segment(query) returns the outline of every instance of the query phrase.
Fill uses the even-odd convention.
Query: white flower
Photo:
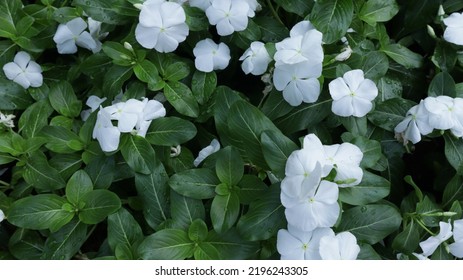
[[[429,113],[429,119],[428,121],[430,126],[436,129],[443,129],[441,130],[451,129],[454,134],[458,137],[463,136],[463,99],[459,98],[452,98],[448,96],[439,96],[435,97],[427,97],[424,101],[424,105],[426,109]]]
[[[265,47],[264,43],[257,41],[251,43],[251,45],[238,60],[243,61],[242,65],[242,69],[246,75],[247,74],[251,73],[254,75],[261,75],[265,73],[267,69],[269,63],[272,59],[270,57]]]
[[[448,17],[443,20],[443,21],[446,26],[446,28],[444,32],[443,37],[446,41],[459,45],[463,45],[463,13],[453,13]]]
[[[405,145],[409,140],[414,144],[418,143],[421,139],[421,135],[426,135],[432,132],[434,128],[429,125],[429,113],[424,105],[423,99],[419,104],[414,106],[410,109],[408,111],[404,120],[397,125],[394,130],[399,140],[401,139]]]
[[[275,44],[276,52],[274,58],[276,67],[285,64],[294,64],[306,61],[313,65],[322,63],[324,57],[322,45],[322,33],[315,29],[310,29],[303,34],[287,38],[280,42]],[[309,24],[305,23],[297,27],[293,33],[296,34],[306,29]]]
[[[320,240],[321,239],[326,236],[334,236],[334,232],[329,228],[318,228],[312,231],[302,231],[289,226],[288,225],[288,230],[282,229],[278,231],[277,238],[277,249],[281,256],[281,260],[322,260],[319,252]]]
[[[144,2],[139,16],[139,22],[137,25],[135,32],[135,36],[138,43],[148,49],[153,49],[153,48],[159,52],[171,52],[178,48],[179,43],[184,41],[189,34],[189,30],[186,21],[186,15],[181,5],[174,2],[168,2],[156,0],[149,0]]]
[[[15,115],[10,114],[6,115],[0,112],[0,124],[4,125],[6,127],[11,128],[15,127],[13,119],[15,118]]]
[[[313,103],[318,99],[320,92],[320,84],[317,78],[321,75],[322,69],[322,64],[320,63],[312,65],[307,61],[295,64],[281,64],[275,67],[273,75],[273,81],[276,89],[283,92],[284,99],[292,106],[299,106],[302,102],[309,103]]]
[[[7,78],[15,82],[21,86],[26,89],[30,87],[40,87],[43,83],[42,69],[39,64],[34,61],[32,61],[30,55],[23,51],[19,51],[15,56],[13,62],[6,63],[3,67],[3,70]]]
[[[463,219],[459,219],[461,220],[455,220],[453,224],[453,237],[455,242],[449,245],[450,253],[456,257],[461,258],[463,258]]]
[[[351,55],[353,51],[349,45],[346,45],[342,50],[335,58],[336,61],[344,61],[348,59]]]
[[[322,260],[353,260],[357,259],[358,253],[360,252],[360,248],[357,242],[356,238],[352,233],[348,232],[341,232],[335,236],[329,235],[325,236],[320,239],[320,245],[319,249]]]
[[[290,31],[290,37],[303,36],[309,31],[312,30],[316,30],[316,29],[312,24],[311,22],[307,20],[304,20],[299,22],[292,27]]]
[[[245,30],[248,24],[248,14],[250,10],[249,4],[244,0],[212,0],[210,6],[206,10],[206,15],[211,25],[216,25],[217,33],[221,36],[226,36],[231,34],[236,31],[241,31]]]
[[[5,216],[2,210],[0,208],[0,222],[2,222],[4,220]]]
[[[344,144],[326,145],[324,147],[326,158],[325,163],[332,167],[336,168],[336,176],[334,179],[336,183],[338,183],[339,187],[347,187],[357,185],[361,182],[363,175],[363,171],[360,167],[360,163],[363,157],[363,153],[357,146],[350,143],[342,143]]]
[[[112,152],[117,150],[119,144],[120,138],[120,133],[119,129],[112,124],[110,114],[104,108],[100,107],[100,109],[97,115],[97,120],[94,128],[92,137],[98,141],[102,150],[105,152]]]
[[[211,72],[214,70],[220,70],[225,69],[228,65],[231,58],[230,54],[230,50],[228,46],[224,43],[216,44],[213,40],[209,39],[205,39],[198,42],[194,48],[193,51],[195,58],[195,67],[199,70],[205,72]]]
[[[337,184],[323,180],[316,188],[303,188],[301,195],[297,204],[285,209],[285,214],[288,224],[300,230],[309,231],[319,227],[332,227],[336,222],[340,213],[340,207],[338,203],[339,189]]]
[[[138,120],[136,125],[137,135],[145,137],[152,120],[162,117],[166,116],[166,111],[162,103],[156,100],[149,100],[145,97],[142,103],[143,103],[143,107],[142,111],[138,114]]]
[[[428,239],[419,243],[420,246],[423,251],[422,255],[427,257],[433,254],[434,252],[440,244],[444,242],[451,237],[452,237],[452,227],[449,221],[448,223],[443,222],[439,222],[440,231],[438,235],[429,237]]]
[[[88,31],[84,31],[87,27],[87,23],[81,18],[76,18],[64,24],[60,24],[53,38],[54,41],[57,45],[58,53],[63,54],[72,54],[77,52],[77,46],[85,48],[92,51],[97,50],[97,45],[94,39]]]
[[[103,39],[110,33],[107,32],[101,33],[101,22],[95,20],[90,17],[88,19],[88,27],[90,34],[95,41],[95,46],[92,50],[93,53],[98,53],[101,49],[102,45],[103,44],[99,41]]]
[[[192,7],[196,7],[204,11],[206,11],[211,5],[212,0],[190,0],[189,3],[190,6]]]
[[[261,5],[260,5],[257,0],[245,0],[248,4],[249,6],[248,17],[252,17],[251,18],[255,16],[255,12],[262,9]]]
[[[372,108],[373,106],[372,102],[378,94],[378,90],[375,84],[372,80],[366,79],[365,80],[363,71],[358,69],[359,70],[352,70],[345,73],[342,78],[339,77],[329,83],[329,90],[330,94],[333,99],[332,106],[332,112],[339,116],[346,117],[350,116],[361,117],[365,116]]]
[[[217,139],[213,139],[209,145],[201,150],[199,153],[198,157],[194,160],[194,164],[196,167],[206,158],[210,155],[216,152],[220,149],[220,144]]]
[[[81,113],[81,117],[83,121],[86,121],[92,112],[96,111],[103,102],[107,99],[106,97],[102,98],[100,98],[94,95],[92,95],[87,99],[86,104],[91,109],[83,110]]]

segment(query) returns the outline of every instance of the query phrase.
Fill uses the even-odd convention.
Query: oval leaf
[[[188,238],[188,234],[184,231],[177,229],[163,229],[149,236],[140,244],[138,252],[141,257],[146,260],[182,260],[193,256],[194,250],[194,243]]]
[[[83,222],[87,224],[96,224],[102,221],[109,215],[113,213],[118,210],[121,206],[121,202],[118,196],[114,193],[110,191],[106,190],[94,190],[87,193],[83,196],[81,202],[85,205],[79,212],[79,219]]]

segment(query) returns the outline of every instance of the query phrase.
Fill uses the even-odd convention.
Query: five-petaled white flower
[[[302,231],[289,225],[288,230],[282,229],[278,231],[277,238],[277,249],[281,256],[281,260],[321,260],[319,249],[321,239],[326,236],[334,236],[333,230],[329,228],[318,228],[312,231]]]
[[[317,78],[321,75],[322,69],[322,63],[312,64],[306,61],[295,64],[283,64],[276,66],[273,75],[273,82],[276,89],[283,92],[284,99],[292,106],[298,106],[303,102],[308,103],[312,103],[316,101],[320,94],[320,84]]]
[[[329,90],[330,94],[333,99],[332,106],[332,112],[339,116],[346,117],[350,116],[363,117],[372,109],[373,105],[371,101],[375,99],[378,94],[378,90],[374,82],[371,80],[364,78],[364,74],[362,70],[359,69],[346,72],[343,77],[339,77],[329,83]]]
[[[238,60],[243,61],[242,65],[242,69],[245,74],[261,75],[265,73],[267,69],[268,65],[272,59],[270,57],[265,47],[264,43],[257,41],[251,43],[251,45]]]
[[[443,129],[441,130],[451,129],[454,134],[458,137],[463,136],[463,98],[452,98],[448,96],[438,96],[436,97],[427,97],[424,101],[424,105],[426,109],[429,113],[429,117],[428,121],[430,126],[436,129]]]
[[[244,0],[212,0],[210,6],[206,10],[206,15],[211,25],[216,25],[217,33],[222,36],[232,35],[231,34],[236,31],[241,31],[245,30],[248,24],[248,14],[250,10],[249,4]]]
[[[443,21],[446,26],[443,36],[444,39],[449,42],[458,45],[462,45],[463,47],[463,12],[461,13],[453,13],[448,17],[443,20]]]
[[[205,39],[198,42],[194,48],[193,53],[195,57],[195,67],[199,70],[205,72],[211,72],[214,70],[220,70],[225,69],[228,65],[231,58],[230,54],[230,50],[228,46],[224,43],[216,44],[213,40],[209,39]]]
[[[39,64],[34,61],[32,61],[30,55],[23,51],[19,51],[15,56],[13,62],[6,63],[3,67],[3,70],[7,78],[15,82],[21,86],[26,89],[30,87],[40,87],[43,83],[42,69]]]
[[[363,153],[358,146],[349,143],[341,143],[343,144],[324,145],[324,149],[326,156],[325,164],[331,167],[336,169],[336,176],[334,179],[339,187],[347,187],[357,185],[361,182],[363,175],[363,170],[360,166],[363,157]]]
[[[319,250],[322,260],[353,260],[357,259],[358,253],[360,252],[360,248],[357,242],[356,238],[352,233],[348,232],[341,232],[335,236],[331,235],[323,236],[320,240]]]
[[[280,42],[275,44],[276,50],[274,57],[276,67],[283,64],[294,64],[307,61],[312,65],[320,64],[323,60],[322,33],[315,29],[309,29],[311,26],[310,22],[302,22],[301,24],[297,25],[293,32],[294,36],[287,38]],[[308,29],[305,33],[300,33]]]
[[[396,138],[402,141],[406,144],[409,140],[414,144],[418,143],[421,139],[421,135],[427,135],[433,131],[433,127],[429,125],[429,113],[424,105],[423,99],[418,105],[416,105],[409,109],[404,120],[397,125],[394,130],[396,134]]]
[[[57,45],[58,53],[63,54],[72,54],[77,52],[77,46],[85,48],[94,52],[97,52],[98,50],[97,44],[95,40],[89,32],[84,30],[87,28],[87,24],[81,17],[75,18],[65,24],[60,24],[53,38],[54,41]]]
[[[449,239],[453,235],[452,230],[452,226],[449,221],[448,223],[443,222],[439,222],[440,232],[436,236],[432,236],[427,239],[426,240],[419,243],[419,245],[423,251],[422,255],[427,257],[433,254],[436,249],[437,249],[439,245]]]
[[[220,149],[220,144],[217,139],[213,139],[209,145],[201,150],[198,155],[198,157],[194,160],[194,164],[196,167],[206,158],[210,155],[216,152]]]
[[[186,15],[184,10],[180,4],[173,2],[168,2],[161,0],[149,0],[143,3],[135,33],[136,41],[149,50],[153,48],[159,52],[171,52],[177,49],[178,45],[185,40],[189,33],[188,25],[186,23]]]

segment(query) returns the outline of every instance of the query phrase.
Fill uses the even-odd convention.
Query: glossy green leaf
[[[24,89],[23,87],[16,83],[12,81],[6,79],[0,76],[0,110],[19,110],[28,108],[33,102],[33,100],[30,96]]]
[[[201,200],[197,199],[188,198],[179,194],[174,191],[170,191],[170,211],[172,219],[173,224],[175,228],[184,229],[186,230],[189,226],[194,220],[198,219],[205,220],[205,208]]]
[[[312,7],[312,3],[308,1],[302,0],[275,0],[275,2],[288,12],[297,14],[298,15],[302,17],[304,17],[309,12]]]
[[[389,205],[381,204],[373,204],[371,205],[359,206],[348,209],[343,212],[341,221],[337,228],[338,231],[348,231],[355,235],[358,241],[363,241],[371,244],[375,244],[382,240],[390,234],[398,229],[402,221],[401,215],[397,209]]]
[[[188,76],[190,72],[190,69],[188,65],[184,62],[182,62],[178,61],[171,64],[166,68],[164,74],[163,73],[163,78],[168,81],[178,81]]]
[[[191,241],[197,242],[205,240],[208,234],[208,229],[206,224],[203,220],[199,219],[197,219],[193,221],[188,229],[188,235]]]
[[[325,44],[330,44],[340,39],[345,35],[352,21],[353,17],[354,8],[352,0],[339,0],[335,1],[329,0],[320,0],[315,3],[309,18],[318,31],[323,32],[323,40]]]
[[[450,164],[459,174],[463,173],[463,141],[461,138],[457,138],[452,135],[448,133],[447,132],[444,136],[445,144],[445,148],[444,152],[447,159]]]
[[[340,201],[352,205],[364,205],[376,202],[389,195],[390,189],[390,182],[380,176],[374,174],[367,171],[364,171],[363,177],[361,183],[355,186],[349,187],[339,188],[339,197]]]
[[[93,191],[93,184],[89,175],[83,170],[79,170],[73,174],[67,183],[66,188],[66,197],[69,202],[77,206],[78,206],[80,201],[82,201],[82,197],[87,193]]]
[[[361,9],[359,14],[359,18],[364,21],[371,25],[375,25],[377,21],[378,22],[384,22],[388,21],[393,17],[399,12],[399,6],[395,0],[367,0],[363,5]]]
[[[245,174],[241,180],[238,184],[239,189],[238,193],[239,199],[241,204],[248,204],[260,198],[263,194],[267,192],[268,186],[258,177],[254,175]]]
[[[84,205],[79,211],[79,218],[83,223],[90,224],[96,224],[101,222],[109,215],[117,211],[121,206],[121,201],[118,196],[114,193],[110,191],[106,190],[94,190],[83,195],[80,202]]]
[[[381,50],[393,60],[398,63],[409,69],[410,68],[420,68],[423,64],[423,58],[420,54],[413,52],[407,48],[399,44],[390,44],[381,48]]]
[[[415,224],[413,220],[403,229],[403,231],[396,236],[393,241],[392,245],[393,249],[406,254],[410,254],[416,251],[418,247],[420,240],[420,236],[418,228],[418,225]]]
[[[49,95],[49,100],[52,107],[59,113],[65,116],[72,118],[79,116],[82,106],[82,102],[79,100],[77,98],[72,87],[72,85],[65,81],[61,81],[55,83],[51,85]]]
[[[214,230],[218,233],[222,233],[227,231],[233,226],[237,219],[239,215],[240,207],[239,198],[236,193],[232,192],[226,195],[216,195],[212,202],[210,214],[212,223]]]
[[[455,97],[456,93],[455,82],[451,75],[447,72],[441,72],[434,76],[434,77],[431,82],[428,89],[428,96],[437,96],[444,95],[452,97]]]
[[[15,21],[17,20],[18,14],[22,7],[22,2],[19,0],[13,0],[9,1],[4,1],[0,2],[0,37],[13,38],[17,33]]]
[[[244,163],[238,151],[231,146],[229,146],[217,152],[216,168],[216,172],[217,176],[222,183],[226,183],[229,186],[234,186],[240,181],[243,176],[244,172]]]
[[[150,126],[146,135],[146,138],[148,142],[155,145],[168,146],[176,146],[185,143],[190,140],[196,136],[197,130],[194,124],[187,120],[181,118],[175,117],[166,117],[153,120]]]
[[[189,238],[187,232],[177,229],[163,229],[147,237],[139,246],[138,252],[141,257],[146,260],[181,260],[193,256],[194,250],[194,243]]]
[[[191,117],[198,117],[199,113],[199,107],[190,89],[184,84],[180,82],[167,82],[164,88],[164,93],[166,98],[169,102],[180,114]]]
[[[94,19],[98,21],[110,24],[117,25],[123,25],[127,23],[131,18],[129,17],[135,17],[139,15],[139,10],[132,6],[128,1],[122,0],[95,0],[91,1],[79,0],[73,0],[73,4],[77,6],[82,8],[86,13]]]
[[[125,208],[121,207],[117,212],[112,214],[108,216],[108,243],[112,250],[116,250],[117,246],[122,244],[130,247],[137,242],[141,241],[143,238],[143,233],[141,227],[131,214]]]
[[[68,153],[73,153],[81,150],[84,148],[84,144],[81,141],[78,135],[66,128],[61,126],[45,126],[40,130],[39,136],[43,137],[47,140],[45,146],[50,150],[54,152],[63,154]]]
[[[191,89],[194,96],[197,102],[202,105],[206,103],[210,98],[216,88],[217,84],[217,75],[214,71],[207,73],[200,71],[195,71],[192,77],[191,85]]]
[[[459,175],[455,175],[447,184],[445,187],[443,194],[442,201],[443,208],[446,209],[455,201],[463,201],[463,178]]]
[[[155,65],[151,62],[148,60],[143,60],[143,61],[139,63],[134,66],[134,72],[138,79],[144,82],[148,83],[149,86],[153,88],[157,88],[162,84],[163,86],[162,80]]]
[[[48,260],[68,260],[72,258],[80,249],[83,244],[86,240],[87,236],[87,225],[84,224],[77,219],[75,219],[63,227],[58,231],[53,233],[48,237],[44,247],[44,250],[42,258]]]
[[[154,150],[148,141],[143,137],[135,135],[124,135],[122,139],[121,148],[121,152],[127,164],[131,167],[133,171],[144,174],[150,174],[154,170],[155,166],[155,159],[156,155]]]
[[[174,174],[169,180],[170,187],[178,193],[184,196],[196,199],[206,199],[211,198],[215,196],[215,188],[220,182],[213,170],[205,168],[200,168],[198,169],[193,169]]]
[[[36,260],[40,259],[43,253],[44,245],[44,240],[38,231],[35,231],[22,228],[18,228],[10,238],[8,244],[8,249],[13,256],[18,259],[27,260]]]
[[[168,177],[164,167],[160,161],[156,160],[154,168],[150,174],[143,174],[135,173],[135,186],[143,204],[143,214],[149,226],[156,228],[161,223],[167,220],[169,216],[169,201],[168,196],[169,192],[167,183]]]
[[[36,151],[28,158],[25,169],[24,174],[24,178],[28,183],[32,185],[39,190],[48,191],[64,188],[66,184],[64,180],[60,175],[58,171],[50,166],[45,156],[42,152]]]
[[[262,150],[265,159],[268,165],[275,174],[281,178],[283,178],[285,174],[285,170],[286,162],[290,154],[294,151],[298,149],[297,145],[279,131],[274,131],[270,130],[268,131],[264,131],[261,135]]]
[[[396,125],[400,123],[404,119],[406,114],[408,110],[416,104],[412,101],[407,99],[397,98],[393,98],[377,104],[374,111],[370,112],[368,115],[368,119],[374,124],[386,130],[393,132]]]
[[[14,202],[11,206],[8,213],[8,221],[12,224],[19,227],[27,229],[33,229],[37,230],[48,229],[55,231],[59,229],[69,222],[70,222],[74,215],[74,213],[63,210],[62,208],[66,201],[65,199],[54,194],[39,194],[41,195],[29,196],[21,199]]]

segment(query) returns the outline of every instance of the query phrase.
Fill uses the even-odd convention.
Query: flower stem
[[[272,4],[270,0],[266,0],[268,6],[270,10],[276,19],[283,25],[284,25],[283,21],[281,19],[278,15],[278,14]]]
[[[414,220],[425,230],[430,234],[433,236],[435,236],[435,234],[426,227],[420,220],[415,218]]]

